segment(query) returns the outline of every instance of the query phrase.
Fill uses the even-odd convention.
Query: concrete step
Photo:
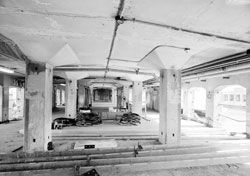
[[[29,176],[40,175],[38,176],[45,175],[61,176],[76,175],[80,175],[92,169],[96,169],[99,174],[103,176],[114,176],[133,175],[137,175],[139,172],[152,171],[156,172],[161,170],[174,169],[184,168],[191,167],[196,167],[209,166],[226,164],[243,163],[249,162],[250,158],[249,156],[241,156],[239,157],[225,157],[200,159],[188,160],[181,160],[171,161],[157,162],[139,163],[127,164],[111,165],[113,166],[108,165],[98,166],[77,167],[67,168],[49,169],[21,171],[0,172],[0,176],[18,176],[22,175]]]
[[[143,150],[136,149],[132,147],[124,148],[98,149],[78,150],[74,151],[56,152],[46,152],[24,153],[0,155],[0,175],[16,175],[20,174],[27,175],[35,175],[39,173],[53,173],[52,175],[58,175],[62,176],[62,172],[66,173],[73,172],[77,172],[73,169],[77,166],[79,173],[83,173],[95,167],[102,175],[116,175],[117,173],[121,174],[125,172],[149,170],[156,170],[164,168],[165,169],[186,167],[203,166],[221,164],[235,163],[250,162],[250,144],[249,140],[237,141],[238,142],[225,140],[220,143],[213,143],[205,145],[195,144],[191,145],[169,146],[165,145],[143,146]]]
[[[76,165],[80,166],[79,173],[83,173],[95,167],[101,175],[114,175],[123,173],[128,172],[135,172],[149,170],[167,169],[174,168],[189,167],[202,166],[223,164],[238,163],[244,163],[250,161],[249,151],[246,152],[219,153],[210,153],[178,155],[165,156],[151,157],[153,156],[145,157],[122,158],[108,159],[95,159],[80,161],[71,161],[53,162],[39,163],[27,164],[21,165],[16,164],[0,165],[1,175],[8,175],[12,174],[15,175],[27,172],[26,175],[33,172],[37,173],[42,172],[42,169],[46,169],[46,173],[50,169],[60,169],[71,168]]]
[[[174,158],[176,156],[183,156],[184,158],[189,155],[191,156],[195,155],[204,154],[208,154],[211,156],[215,156],[219,154],[225,154],[229,153],[229,154],[237,152],[241,153],[247,151],[249,151],[249,146],[247,145],[235,146],[226,146],[220,145],[222,146],[215,146],[217,147],[209,146],[204,146],[176,148],[160,149],[162,148],[154,149],[150,148],[152,149],[147,148],[141,151],[138,150],[122,152],[101,154],[97,154],[79,155],[81,154],[76,155],[72,155],[66,156],[68,155],[60,156],[51,156],[22,158],[14,159],[12,158],[4,159],[0,161],[0,165],[3,164],[12,164],[27,163],[48,162],[63,161],[86,160],[91,159],[89,160],[98,159],[111,159],[118,158],[122,159],[134,157],[151,157],[153,156],[157,158],[159,157],[166,156]]]

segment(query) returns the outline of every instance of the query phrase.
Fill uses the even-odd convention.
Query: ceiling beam
[[[96,72],[98,71],[103,72],[101,71],[105,71],[108,69],[104,68],[89,68],[73,67],[58,67],[54,68],[54,71],[58,71],[71,72],[75,72],[86,71],[84,72],[90,71],[88,72],[92,71]],[[139,70],[131,71],[133,70],[125,70],[110,68],[108,68],[109,73],[110,72],[129,73],[127,74],[143,75],[151,76],[155,77],[155,73],[145,72],[143,72]]]

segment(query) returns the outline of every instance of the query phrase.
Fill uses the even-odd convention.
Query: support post
[[[84,107],[85,105],[85,88],[83,84],[79,84],[78,91],[78,110],[80,107]]]
[[[1,91],[1,104],[0,102],[1,106],[0,113],[1,113],[0,117],[0,121],[5,121],[9,120],[9,90],[10,86],[12,83],[12,78],[8,75],[4,74],[0,74],[0,84],[2,84]]]
[[[129,102],[129,85],[124,85],[123,90],[123,96],[125,99],[123,103],[124,103],[123,106],[123,107],[128,108],[127,106]]]
[[[250,87],[247,87],[246,90],[246,132],[249,139],[250,137]]]
[[[208,89],[210,90],[206,90],[206,114],[207,124],[209,127],[213,127],[214,125],[214,90]]]
[[[188,99],[189,101],[188,96],[189,98],[188,93],[189,93],[188,89],[184,89],[183,92],[183,102],[182,100],[183,106],[182,104],[183,112],[183,118],[185,119],[189,119],[189,115],[188,117],[189,113],[188,114],[189,110],[189,108],[188,110],[189,106],[189,102]]]
[[[159,140],[162,144],[173,145],[178,145],[180,141],[180,125],[181,119],[180,121],[181,95],[181,74],[180,70],[170,69],[163,69],[162,71],[161,69],[160,84],[160,124],[159,122],[160,128],[159,126],[160,131]]]
[[[25,96],[25,114],[24,137],[24,151],[28,152],[41,151],[46,151],[48,144],[51,140],[51,133],[52,111],[52,89],[53,71],[53,67],[47,64],[40,64],[28,63],[26,67]]]
[[[2,117],[3,121],[5,121],[9,120],[9,85],[5,83],[4,82],[3,89],[3,97],[2,112]]]
[[[3,110],[2,112],[3,106],[3,88],[0,84],[0,122],[4,121],[3,120]]]
[[[65,89],[66,95],[66,102],[65,113],[65,117],[70,118],[75,118],[76,116],[76,104],[77,88],[77,80],[66,80],[66,91]]]
[[[138,82],[136,80],[133,84],[133,91],[132,96],[133,94],[132,103],[132,112],[134,113],[138,113],[136,114],[142,115],[142,82]]]
[[[57,105],[56,100],[57,87],[55,86],[53,86],[52,93],[52,109],[55,108],[56,108],[56,103]]]

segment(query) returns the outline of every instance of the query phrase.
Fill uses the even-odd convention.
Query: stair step
[[[122,159],[124,158],[114,159],[91,160],[81,161],[70,161],[54,162],[38,163],[26,164],[12,164],[0,165],[0,172],[19,171],[30,170],[53,169],[64,168],[68,168],[76,166],[76,165],[82,168],[79,170],[86,172],[91,168],[95,168],[98,170],[103,170],[99,173],[109,173],[109,175],[113,175],[113,170],[121,172],[126,171],[142,171],[156,169],[165,169],[187,167],[202,166],[222,164],[250,162],[250,158],[249,154],[231,154],[225,155],[221,154],[211,157],[208,153],[206,157],[203,153],[203,156],[195,155],[196,157],[189,156],[188,158],[183,157],[172,159],[165,156],[157,158],[156,157],[132,158]]]

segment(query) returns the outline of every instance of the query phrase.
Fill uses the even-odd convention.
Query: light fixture
[[[14,73],[14,70],[12,70],[8,68],[0,66],[0,72],[9,73]]]

